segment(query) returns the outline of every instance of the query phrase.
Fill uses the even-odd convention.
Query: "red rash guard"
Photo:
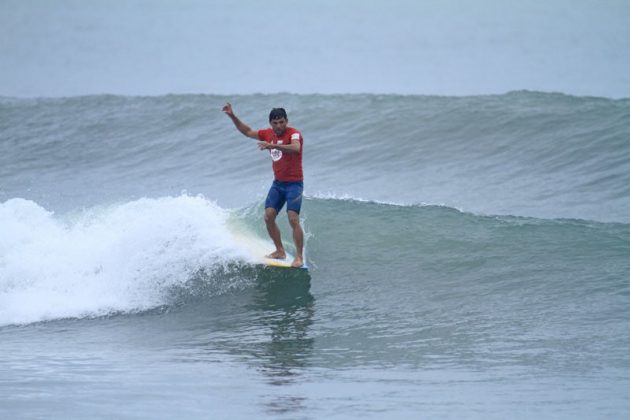
[[[277,136],[271,128],[260,130],[257,132],[259,140],[272,144],[282,144],[287,145],[291,143],[291,140],[298,140],[300,144],[300,149],[298,153],[290,153],[275,149],[270,149],[274,174],[276,180],[282,182],[303,181],[302,160],[303,139],[301,133],[297,130],[288,126],[285,131],[281,136]]]

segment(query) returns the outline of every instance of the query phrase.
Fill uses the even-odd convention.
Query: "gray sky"
[[[219,0],[45,1],[0,0],[0,96],[66,96],[107,93],[131,95],[156,95],[170,93],[198,93],[237,94],[286,92],[305,93],[387,93],[461,95],[501,93],[524,89],[610,97],[630,97],[630,2],[622,0],[443,1],[309,0]]]

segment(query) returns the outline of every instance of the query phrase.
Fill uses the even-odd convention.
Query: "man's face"
[[[284,118],[277,118],[279,119],[274,119],[270,121],[270,124],[272,128],[276,135],[280,136],[281,135],[285,132],[287,125],[288,121]]]

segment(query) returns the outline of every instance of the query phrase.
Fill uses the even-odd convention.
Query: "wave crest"
[[[247,254],[234,240],[228,226],[229,213],[203,197],[180,196],[154,199],[144,199],[103,208],[94,208],[59,217],[30,200],[12,199],[0,204],[0,325],[31,322],[68,317],[99,316],[114,312],[146,310],[166,303],[171,288],[185,285],[199,270],[247,260]]]

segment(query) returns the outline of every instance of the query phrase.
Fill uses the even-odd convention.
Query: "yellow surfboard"
[[[294,257],[287,252],[287,257],[281,260],[277,259],[274,259],[263,257],[263,264],[270,267],[287,268],[296,268],[301,269],[308,270],[308,265],[304,264],[300,267],[292,267],[291,264],[294,258]]]
[[[295,257],[286,251],[286,258],[281,260],[277,259],[266,258],[265,255],[273,251],[274,247],[270,241],[261,239],[253,234],[236,228],[232,225],[231,229],[235,242],[244,250],[248,261],[258,265],[263,265],[269,267],[286,268],[292,269],[291,264]],[[306,263],[305,264],[297,268],[298,269],[308,270]]]

